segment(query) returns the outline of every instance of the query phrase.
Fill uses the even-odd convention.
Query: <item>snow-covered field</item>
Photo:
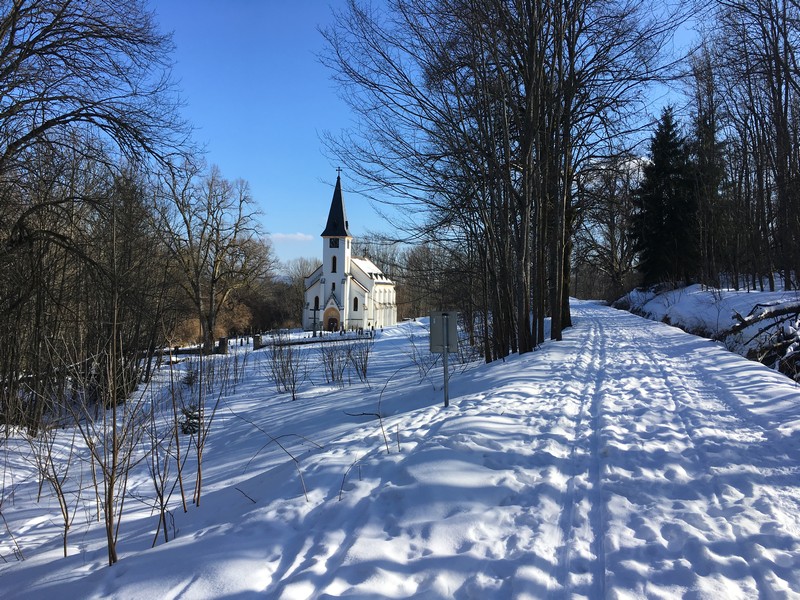
[[[37,483],[14,439],[3,444],[7,483],[0,509],[26,560],[16,561],[6,529],[0,531],[0,595],[4,598],[405,598],[800,598],[800,388],[782,375],[672,327],[589,302],[573,302],[574,325],[557,344],[549,342],[532,354],[454,372],[450,385],[451,407],[441,407],[441,368],[423,379],[410,357],[413,334],[418,348],[426,348],[424,323],[412,322],[385,331],[376,342],[369,387],[359,383],[342,388],[305,384],[297,401],[275,393],[258,366],[259,352],[249,357],[248,377],[223,403],[206,447],[204,496],[186,515],[174,505],[176,540],[150,548],[158,517],[144,504],[149,479],[141,471],[131,480],[132,495],[120,534],[120,563],[107,567],[101,524],[94,521],[91,502],[72,528],[69,558],[62,558],[56,506],[50,497],[36,505]],[[306,501],[297,468],[267,435],[278,436],[297,459],[309,495]],[[351,415],[380,410],[385,419]]]

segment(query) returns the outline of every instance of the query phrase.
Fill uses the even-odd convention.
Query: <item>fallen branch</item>
[[[796,315],[800,314],[800,303],[793,303],[789,304],[781,304],[777,305],[757,304],[753,307],[747,316],[743,316],[735,310],[733,316],[738,323],[729,330],[722,333],[723,336],[737,333],[754,324],[770,318],[775,318],[790,315]],[[759,312],[755,312],[760,308],[767,309]]]
[[[362,416],[372,416],[376,417],[379,421],[380,426],[384,440],[387,452],[387,454],[390,454],[389,446],[381,415],[378,413],[350,413],[345,411],[346,415],[355,417]]]
[[[254,504],[256,504],[256,500],[255,500],[238,487],[234,486],[234,490],[235,489],[238,491],[248,499]]]

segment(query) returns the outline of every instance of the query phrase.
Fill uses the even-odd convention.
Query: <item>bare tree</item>
[[[82,486],[81,471],[75,483],[74,470],[80,467],[76,459],[75,452],[78,447],[76,443],[77,432],[73,431],[72,439],[65,442],[63,446],[56,444],[58,428],[43,428],[36,437],[29,436],[28,441],[32,450],[31,454],[40,477],[39,497],[42,493],[42,486],[45,482],[53,493],[58,504],[61,519],[63,556],[68,556],[68,535],[81,501]]]
[[[374,340],[371,336],[360,338],[350,343],[348,351],[350,362],[360,381],[367,384],[369,387],[368,372],[369,361],[374,345]]]
[[[98,339],[107,334],[99,324],[109,322],[109,280],[107,236],[112,204],[138,224],[129,231],[144,247],[151,238],[141,227],[134,201],[124,201],[123,181],[152,159],[161,160],[184,141],[186,130],[178,119],[169,76],[170,37],[159,32],[143,2],[114,0],[28,0],[3,3],[0,9],[0,217],[0,335],[10,341],[0,353],[0,378],[6,383],[0,391],[0,408],[9,424],[25,423],[33,432],[39,425],[46,385],[65,386],[52,358],[67,353],[82,362],[97,351]],[[132,305],[140,299],[151,300],[150,291],[124,295],[123,318],[131,315],[132,337],[126,337],[124,347],[133,352],[158,333]],[[151,270],[159,254],[157,245],[146,250]],[[137,259],[129,253],[129,280],[133,286]],[[68,348],[48,350],[51,340],[66,340]],[[26,382],[29,392],[21,393],[17,382]],[[54,402],[49,406],[57,411],[61,404]],[[131,252],[142,251],[130,243]]]
[[[158,31],[152,15],[141,0],[27,0],[4,3],[0,14],[0,95],[4,100],[0,109],[0,173],[5,180],[14,172],[25,172],[30,166],[26,161],[28,151],[41,144],[52,143],[69,147],[75,143],[71,132],[77,129],[88,130],[114,142],[119,150],[129,158],[150,154],[162,156],[182,140],[183,132],[176,118],[175,99],[169,77],[169,54],[172,48],[171,37]]]
[[[76,369],[71,375],[83,391],[76,402],[70,404],[76,426],[89,450],[93,467],[97,471],[93,476],[96,494],[100,503],[105,531],[109,565],[114,565],[118,561],[117,546],[129,475],[132,468],[143,457],[136,452],[146,427],[145,404],[146,400],[144,391],[122,402],[121,391],[129,387],[129,371],[120,368],[120,361],[113,358],[119,350],[119,343],[115,335],[96,356],[93,366],[88,375]],[[98,378],[100,370],[106,372]]]
[[[320,258],[311,258],[301,257],[292,259],[283,266],[283,270],[289,281],[289,296],[288,300],[292,312],[292,316],[296,323],[302,324],[302,318],[305,307],[305,278],[312,274],[321,264]]]
[[[349,353],[349,348],[346,342],[338,341],[329,341],[322,343],[319,347],[320,361],[324,374],[327,383],[333,383],[340,386],[344,386],[344,374],[350,360]]]
[[[201,354],[199,358],[198,376],[191,405],[195,420],[195,426],[192,432],[196,457],[196,474],[193,501],[196,506],[200,505],[202,495],[203,475],[203,461],[206,444],[222,398],[226,393],[230,378],[230,363],[227,356],[218,361],[211,358],[205,359]]]
[[[299,387],[307,376],[307,369],[308,355],[297,345],[293,345],[287,335],[279,334],[273,338],[265,361],[266,365],[265,371],[274,382],[278,393],[291,393],[292,400],[296,400]]]
[[[716,4],[715,25],[711,49],[715,78],[713,82],[719,84],[725,132],[729,146],[729,177],[732,183],[730,197],[736,203],[739,223],[750,223],[747,238],[736,248],[746,256],[753,283],[762,276],[767,278],[770,288],[774,288],[773,269],[777,268],[782,274],[785,287],[797,286],[796,277],[800,263],[800,237],[797,216],[800,211],[800,195],[797,191],[800,178],[800,154],[797,142],[800,137],[800,69],[796,60],[800,42],[800,7],[791,0],[721,0]]]
[[[164,404],[154,393],[150,399],[150,408],[145,429],[145,453],[155,496],[153,503],[154,509],[158,511],[158,525],[151,545],[156,546],[159,535],[163,535],[164,543],[169,542],[170,536],[168,520],[172,517],[169,507],[170,501],[175,488],[180,486],[183,508],[186,513],[185,495],[183,495],[182,472],[183,465],[180,449],[180,436],[176,405],[177,401],[173,386],[170,391],[171,403]],[[172,403],[172,411],[168,405]],[[175,473],[173,477],[173,466]]]
[[[265,277],[273,270],[275,262],[267,243],[262,240],[248,183],[242,180],[231,182],[223,178],[217,168],[213,167],[205,177],[201,177],[199,169],[187,161],[182,168],[170,167],[163,177],[163,196],[156,203],[160,226],[165,235],[167,246],[181,273],[181,285],[193,305],[200,324],[203,351],[209,353],[213,350],[215,330],[221,309],[235,290],[245,287],[255,279]]]
[[[601,287],[594,291],[609,300],[617,299],[627,290],[632,282],[636,255],[631,232],[634,194],[641,177],[642,161],[630,155],[622,155],[598,164],[594,170],[586,172],[578,185],[581,198],[582,216],[575,239],[584,251],[577,267],[585,267],[585,272],[595,284],[600,283]]]

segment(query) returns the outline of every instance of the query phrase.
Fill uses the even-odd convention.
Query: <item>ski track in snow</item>
[[[50,576],[38,597],[51,595],[59,578],[71,580],[84,597],[148,598],[156,588],[165,599],[226,597],[299,599],[358,598],[715,598],[800,598],[800,426],[800,391],[787,380],[703,340],[658,323],[588,302],[574,303],[574,327],[565,332],[564,340],[451,378],[451,408],[432,406],[383,418],[391,454],[376,421],[343,430],[321,450],[309,450],[300,461],[310,500],[305,502],[294,465],[282,464],[248,478],[236,477],[237,492],[224,487],[207,494],[204,520],[186,524],[176,541],[130,557],[111,569],[95,569],[82,585],[73,573]],[[174,567],[146,585],[130,573],[150,574],[161,561]],[[290,419],[296,405],[283,405],[280,419]],[[43,564],[31,573],[44,574]]]
[[[430,592],[444,597],[461,592],[481,598],[488,588],[501,595],[539,597],[565,590],[571,577],[570,568],[576,562],[585,580],[587,567],[596,568],[582,553],[581,533],[590,528],[585,508],[596,504],[587,500],[585,467],[593,465],[594,481],[600,476],[596,464],[582,447],[584,437],[593,438],[594,417],[587,412],[596,408],[593,397],[595,379],[587,374],[599,364],[599,337],[590,336],[591,354],[579,356],[570,367],[554,373],[548,363],[537,378],[542,387],[522,394],[515,378],[507,387],[494,390],[490,396],[473,399],[460,416],[441,419],[448,414],[432,408],[409,419],[401,429],[414,431],[414,449],[397,457],[394,468],[359,500],[347,517],[357,516],[350,535],[334,553],[322,549],[326,566],[311,586],[301,560],[283,557],[282,563],[293,565],[275,575],[280,583],[266,591],[273,596],[289,598],[317,588],[333,596],[365,583],[355,572],[374,573],[364,565],[364,559],[385,543],[387,559],[417,566],[403,569],[417,575],[410,580],[398,575],[395,582],[397,597]],[[445,478],[459,484],[457,476],[419,471],[420,456],[449,451],[476,455],[468,470],[454,461],[452,468],[465,470],[468,480],[477,476],[488,481],[489,501],[469,502],[444,510],[439,521],[420,511],[416,501],[407,507],[404,498],[420,492],[445,499],[452,495],[431,490]],[[492,566],[488,573],[459,585],[447,580],[448,562],[440,557],[451,553],[456,556],[473,555]],[[451,436],[442,427],[469,432]],[[528,434],[532,430],[548,432],[537,439]],[[303,547],[306,564],[314,552]],[[531,406],[528,395],[539,397],[539,403]],[[437,515],[433,502],[423,507]],[[371,512],[363,507],[369,497]]]

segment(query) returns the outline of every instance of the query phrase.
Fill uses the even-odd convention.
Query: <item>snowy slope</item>
[[[118,565],[105,567],[99,523],[73,533],[74,555],[58,559],[58,529],[40,518],[33,482],[18,480],[13,503],[6,498],[1,510],[19,540],[31,539],[24,561],[0,564],[0,593],[3,598],[407,598],[800,598],[800,389],[785,377],[674,328],[592,303],[575,302],[574,323],[562,342],[545,344],[538,352],[454,374],[450,384],[451,407],[441,409],[440,372],[422,380],[410,360],[410,333],[424,340],[423,325],[412,322],[386,332],[376,345],[372,387],[306,387],[296,403],[274,394],[257,371],[226,402],[207,451],[208,493],[186,514],[175,511],[177,539],[149,550],[156,519],[148,510],[134,508],[124,524]],[[263,434],[302,434],[323,448],[290,438],[310,499],[305,500],[297,468]],[[385,437],[376,418],[346,415],[376,411],[380,399]]]
[[[634,290],[621,299],[632,311],[652,319],[666,322],[677,325],[688,331],[698,332],[711,337],[729,329],[737,323],[734,317],[734,312],[746,317],[756,304],[769,305],[778,305],[786,303],[796,303],[800,298],[800,292],[796,291],[755,292],[740,290],[710,288],[696,284],[683,288],[678,288],[657,294],[652,291]],[[743,334],[744,339],[751,337]]]

